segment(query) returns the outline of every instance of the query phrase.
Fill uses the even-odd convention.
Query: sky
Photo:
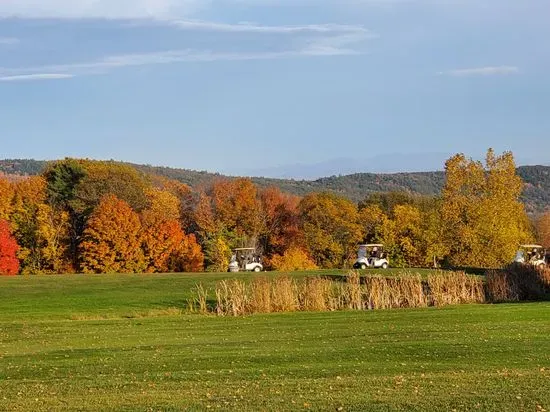
[[[550,164],[550,2],[546,0],[65,0],[0,0],[0,158],[56,159],[68,156],[118,160],[237,174],[287,175],[285,169],[297,175],[315,165],[332,165],[321,173],[337,173],[353,163],[356,170],[380,171],[433,170],[450,154],[461,152],[478,159],[490,146],[499,151],[512,150],[520,164]]]

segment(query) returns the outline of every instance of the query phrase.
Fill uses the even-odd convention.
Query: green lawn
[[[215,299],[213,291],[217,282],[224,279],[250,279],[256,276],[265,276],[274,277],[282,275],[276,272],[266,272],[257,275],[252,273],[231,273],[172,274],[154,275],[66,275],[21,277],[0,277],[0,320],[43,319],[73,319],[81,317],[91,318],[112,317],[132,317],[146,315],[151,311],[160,311],[170,308],[187,309],[187,300],[195,296],[194,289],[199,283],[211,291],[210,298]],[[327,276],[348,274],[346,270],[316,270],[318,271],[295,272],[291,276],[298,278],[317,275]],[[361,271],[362,275],[379,275],[394,276],[404,273],[402,269],[391,269],[387,270],[371,270]],[[418,273],[424,276],[433,271],[425,269],[412,269],[405,272]]]
[[[66,276],[0,279],[0,410],[14,411],[97,410],[291,410],[484,410],[535,411],[550,410],[550,303],[472,306],[368,312],[300,313],[231,318],[173,313],[170,308],[184,308],[192,287],[199,281],[211,285],[228,274],[207,275]]]

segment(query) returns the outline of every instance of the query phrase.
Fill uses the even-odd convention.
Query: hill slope
[[[253,177],[254,183],[261,187],[277,186],[286,192],[302,196],[308,193],[322,191],[329,191],[337,193],[359,202],[367,195],[374,192],[403,191],[427,195],[436,195],[440,193],[444,184],[445,172],[416,172],[412,173],[380,174],[362,173],[343,176],[333,176],[310,181],[306,180],[276,179]],[[523,166],[518,168],[518,173],[525,183],[523,199],[529,212],[536,213],[544,210],[550,206],[550,166]],[[199,188],[207,185],[216,179],[225,178],[226,176],[207,172],[146,165],[132,165],[139,170],[148,174],[152,173],[168,177],[185,183],[192,187]],[[0,171],[9,174],[22,174],[31,175],[40,174],[48,162],[25,159],[0,160]]]

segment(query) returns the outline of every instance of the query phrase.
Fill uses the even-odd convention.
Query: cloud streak
[[[361,42],[378,36],[361,25],[324,24],[292,25],[264,25],[247,22],[234,24],[199,20],[177,19],[164,18],[173,7],[193,4],[199,0],[81,0],[77,2],[61,0],[42,0],[39,4],[32,0],[20,0],[4,3],[0,1],[0,18],[6,15],[19,15],[17,10],[33,11],[25,17],[51,16],[49,11],[64,10],[60,13],[68,18],[99,16],[116,18],[116,25],[133,26],[170,27],[177,30],[195,32],[201,31],[224,34],[247,34],[252,41],[256,36],[267,35],[277,36],[281,41],[281,49],[276,51],[264,50],[247,51],[199,50],[191,48],[179,48],[152,52],[114,55],[91,59],[87,61],[64,64],[47,64],[31,67],[10,68],[0,67],[0,81],[21,81],[62,79],[85,75],[105,74],[110,71],[126,67],[173,64],[191,62],[237,61],[252,60],[269,60],[300,57],[356,55],[362,52],[352,47]],[[134,10],[131,16],[114,12],[117,7],[133,4],[123,10]],[[32,3],[33,7],[22,7]],[[146,10],[151,11],[147,16]]]
[[[356,55],[360,53],[352,50],[340,49],[333,47],[319,47],[315,45],[310,45],[300,49],[271,52],[221,52],[197,51],[192,49],[180,50],[172,50],[157,52],[137,54],[128,54],[109,56],[88,62],[57,65],[48,65],[25,68],[0,68],[0,81],[17,81],[67,79],[78,76],[104,74],[116,69],[144,66],[173,64],[191,62],[241,61],[254,60],[269,60],[289,58],[307,57]]]
[[[128,19],[151,18],[171,18],[175,16],[184,16],[188,15],[204,5],[204,0],[38,0],[1,0],[0,5],[0,18],[10,18],[15,17],[19,18],[40,19],[56,18],[69,19],[97,18],[104,19]]]
[[[74,77],[74,76],[70,74],[54,73],[37,73],[35,74],[6,76],[0,77],[0,82],[18,82],[27,81],[48,80],[53,80],[66,79]]]
[[[519,68],[515,66],[487,66],[487,67],[456,69],[444,72],[439,72],[438,75],[446,75],[456,77],[488,76],[505,75],[510,75],[519,73]]]
[[[166,23],[182,30],[196,30],[222,32],[249,33],[284,34],[311,33],[361,33],[367,36],[374,36],[371,32],[362,26],[354,25],[324,24],[307,25],[285,26],[270,26],[262,25],[246,22],[235,24],[211,22],[212,21],[188,20],[174,20]]]
[[[0,0],[0,18],[8,18],[15,17],[19,18],[40,19],[58,18],[65,19],[164,19],[174,20],[188,17],[200,10],[211,9],[218,7],[229,7],[233,4],[239,4],[246,3],[252,6],[265,6],[272,7],[300,3],[315,3],[320,0],[302,0],[298,1],[280,0],[168,0]],[[348,4],[352,7],[364,5],[391,5],[404,3],[425,2],[454,1],[462,2],[471,0],[347,0],[344,4]],[[323,0],[329,4],[340,4],[342,0]]]

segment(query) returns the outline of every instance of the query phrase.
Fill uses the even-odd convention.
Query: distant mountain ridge
[[[401,191],[426,195],[435,195],[440,194],[444,184],[445,174],[441,171],[436,172],[419,172],[386,174],[366,173],[358,173],[342,176],[334,176],[311,180],[278,179],[258,177],[251,177],[252,181],[260,187],[276,186],[285,192],[301,196],[312,192],[327,191],[337,193],[357,202],[365,198],[368,194],[378,192]],[[521,166],[517,170],[525,184],[523,195],[523,200],[529,213],[538,213],[550,208],[550,166]],[[194,188],[200,188],[206,186],[216,179],[227,178],[234,178],[215,173],[201,171],[144,165],[130,164],[145,174],[156,174],[180,181]],[[8,174],[31,175],[41,174],[48,162],[29,159],[0,160],[0,172]]]
[[[230,175],[261,176],[273,178],[302,180],[313,180],[332,175],[349,175],[361,173],[391,174],[403,172],[417,172],[443,170],[444,162],[453,155],[449,153],[421,153],[411,154],[394,153],[365,158],[336,158],[316,163],[300,163],[256,169],[233,167],[226,172]]]

